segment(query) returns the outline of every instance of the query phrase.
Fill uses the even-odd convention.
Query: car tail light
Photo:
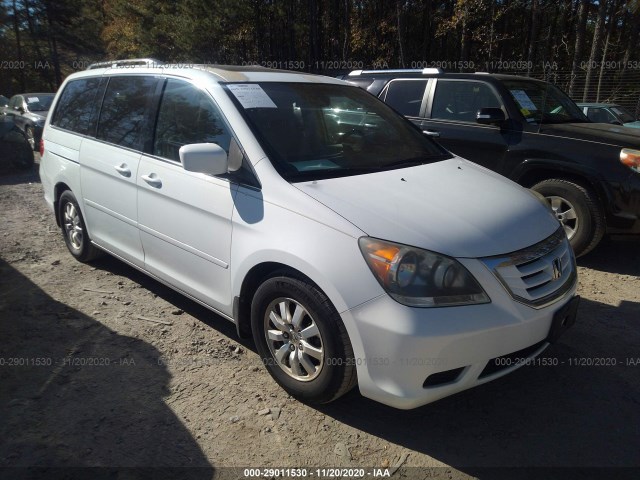
[[[41,158],[44,154],[44,139],[41,138],[39,147],[39,151]]]
[[[640,151],[638,150],[628,149],[626,148],[621,150],[620,155],[620,162],[635,171],[640,173]]]

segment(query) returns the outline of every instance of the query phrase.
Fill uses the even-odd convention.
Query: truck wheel
[[[307,281],[289,276],[278,276],[266,280],[257,290],[252,301],[251,312],[252,333],[259,354],[272,377],[291,395],[303,401],[318,404],[332,401],[349,391],[356,384],[356,371],[351,344],[340,316],[324,293]]]
[[[591,251],[601,241],[606,229],[606,222],[603,208],[595,194],[589,189],[579,184],[563,179],[548,179],[535,184],[532,189],[545,197],[549,203],[554,213],[562,225],[576,255],[581,256]]]

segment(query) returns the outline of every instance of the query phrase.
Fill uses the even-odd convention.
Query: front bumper
[[[489,270],[477,260],[459,259],[484,287],[492,302],[488,304],[456,307],[428,308],[412,308],[401,305],[386,294],[341,314],[353,344],[359,387],[362,395],[396,408],[405,409],[414,408],[498,378],[526,364],[522,360],[539,355],[547,346],[554,314],[565,306],[575,296],[577,281],[560,299],[540,310],[514,301]],[[490,368],[493,359],[514,353],[524,358],[506,362],[502,368]]]

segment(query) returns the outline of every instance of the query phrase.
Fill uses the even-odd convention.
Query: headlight
[[[631,149],[623,148],[620,153],[620,162],[630,168],[635,172],[640,173],[640,151]]]
[[[359,245],[366,261],[376,278],[391,297],[404,305],[416,307],[434,307],[488,303],[490,299],[472,275],[456,259],[425,250],[362,236],[359,240]]]

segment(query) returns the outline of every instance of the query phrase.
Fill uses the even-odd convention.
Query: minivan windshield
[[[452,157],[448,152],[421,133],[419,129],[366,91],[353,86],[331,84],[263,82],[259,83],[227,84],[226,88],[277,170],[288,181],[304,181],[366,173],[428,163]]]
[[[510,80],[503,81],[527,122],[532,123],[549,123],[554,124],[559,123],[590,122],[579,107],[565,94],[560,89],[549,83],[531,80]]]

